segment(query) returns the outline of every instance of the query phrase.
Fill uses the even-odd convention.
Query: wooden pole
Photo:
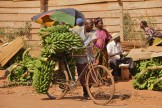
[[[40,12],[44,12],[48,11],[48,0],[40,0]]]
[[[121,41],[125,41],[124,40],[123,31],[124,33],[123,24],[123,5],[122,0],[118,0],[118,3],[120,7],[120,35]]]
[[[40,0],[40,11],[41,13],[44,12],[48,11],[48,0]],[[41,27],[46,27],[43,25],[41,25]]]

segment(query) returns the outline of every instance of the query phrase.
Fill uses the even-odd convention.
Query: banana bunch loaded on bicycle
[[[97,39],[97,35],[95,30],[93,28],[94,24],[93,20],[88,18],[83,20],[84,19],[78,18],[76,21],[77,26],[74,27],[69,31],[73,34],[75,34],[75,37],[79,36],[81,44],[82,45],[78,46],[75,45],[68,48],[68,54],[64,49],[64,54],[61,54],[61,57],[59,57],[59,63],[62,65],[59,65],[60,71],[56,74],[54,74],[54,78],[52,80],[52,85],[50,85],[47,94],[50,98],[60,99],[64,97],[68,91],[73,91],[77,86],[81,85],[83,90],[83,98],[86,99],[91,99],[97,104],[104,105],[110,102],[114,93],[114,81],[110,70],[106,67],[102,65],[97,64],[95,61],[95,57],[93,53],[93,48],[95,44]],[[75,74],[75,67],[76,65],[76,69],[78,76],[77,80],[74,76]],[[64,26],[66,25],[61,25]]]
[[[114,92],[114,80],[112,76],[111,71],[106,67],[97,63],[95,58],[95,54],[93,54],[95,44],[97,43],[97,33],[94,29],[94,21],[88,18],[82,19],[84,18],[76,18],[76,25],[72,28],[68,25],[63,23],[50,27],[45,28],[41,28],[39,33],[42,38],[42,57],[48,58],[45,63],[49,62],[53,62],[53,66],[48,66],[48,70],[49,72],[42,70],[42,65],[41,70],[37,69],[37,70],[45,72],[37,72],[33,77],[33,85],[38,93],[42,93],[47,94],[48,97],[52,99],[60,99],[64,97],[68,92],[75,90],[76,87],[81,85],[83,90],[83,99],[92,99],[94,103],[102,105],[108,104],[111,100],[113,96]],[[48,77],[42,73],[50,75]],[[75,74],[79,74],[76,79]],[[41,61],[43,66],[44,61]]]

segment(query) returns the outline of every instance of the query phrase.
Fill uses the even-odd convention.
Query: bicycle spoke
[[[94,67],[94,71],[92,71],[88,74],[87,79],[87,89],[90,96],[93,101],[97,104],[105,105],[106,104],[110,101],[114,93],[114,82],[113,78],[111,74],[106,67],[99,65]]]

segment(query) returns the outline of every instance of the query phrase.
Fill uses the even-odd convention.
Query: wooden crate
[[[121,65],[123,64],[119,65],[119,68],[121,68],[121,79],[124,80],[128,80],[130,75],[129,70],[129,65],[127,64]]]
[[[18,52],[24,45],[23,39],[20,37],[17,38],[11,42],[4,44],[1,46],[0,47],[0,65],[3,66]]]

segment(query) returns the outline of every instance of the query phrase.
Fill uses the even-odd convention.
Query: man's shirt
[[[85,46],[88,46],[91,41],[95,39],[96,39],[96,32],[94,31],[89,32],[85,33],[84,32],[84,26],[78,27],[80,26],[75,26],[77,27],[74,27],[72,31],[78,34],[82,39]],[[87,57],[77,57],[76,60],[77,63],[82,64],[89,62],[87,61]],[[90,54],[90,59],[94,58],[93,57],[93,54],[91,53]],[[89,51],[91,52],[93,51]]]
[[[108,42],[107,49],[108,55],[110,56],[114,54],[119,52],[123,52],[122,48],[120,43],[118,43],[116,44],[114,40],[112,41],[109,43]],[[120,55],[116,55],[111,57],[109,58],[111,59],[120,59]]]
[[[92,40],[96,39],[97,37],[96,36],[96,32],[97,31],[93,30],[92,31],[85,33],[83,41],[85,46],[88,46]]]

